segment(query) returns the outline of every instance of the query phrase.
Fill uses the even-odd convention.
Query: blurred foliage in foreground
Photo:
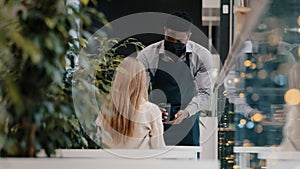
[[[96,11],[94,1],[82,0],[76,4],[67,4],[65,0],[0,0],[0,85],[0,140],[1,156],[34,156],[43,148],[48,156],[54,153],[56,148],[95,148],[99,147],[84,133],[74,110],[71,92],[71,83],[69,71],[66,74],[66,61],[70,62],[70,69],[74,68],[75,64],[74,60],[79,51],[81,45],[85,38],[80,35],[88,35],[91,30],[92,18],[96,18],[103,23],[107,22],[103,14]],[[70,36],[71,31],[78,36]],[[79,24],[82,29],[78,30]]]

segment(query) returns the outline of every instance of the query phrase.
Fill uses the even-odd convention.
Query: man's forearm
[[[189,113],[189,117],[195,114],[200,111],[200,110],[205,108],[208,107],[208,103],[210,96],[209,94],[204,94],[204,93],[202,94],[198,94],[197,96],[193,97],[193,98],[186,108],[184,109],[187,110]]]

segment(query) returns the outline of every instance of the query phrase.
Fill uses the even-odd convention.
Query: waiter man
[[[151,92],[148,99],[155,104],[165,103],[171,106],[169,114],[170,121],[164,121],[164,138],[167,145],[200,146],[199,139],[200,134],[199,125],[199,110],[203,109],[208,102],[211,92],[211,80],[209,72],[212,67],[212,57],[209,51],[202,46],[190,40],[192,24],[192,18],[185,12],[177,11],[168,16],[164,29],[165,34],[163,40],[148,46],[140,52],[137,58],[144,64],[147,70],[147,84],[150,88]]]

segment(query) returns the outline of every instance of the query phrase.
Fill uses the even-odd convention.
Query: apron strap
[[[189,68],[190,68],[190,58],[191,52],[186,52],[186,56],[185,54],[186,59],[185,63],[186,63]]]
[[[189,60],[191,53],[192,52],[186,52],[185,56],[186,60],[184,61],[187,65],[189,69],[190,67],[190,58]],[[154,68],[152,69],[148,69],[149,73],[151,79],[154,78],[155,74],[156,74],[156,70]],[[159,55],[159,62],[160,60],[163,56],[165,54],[161,53]],[[154,71],[154,75],[151,71],[151,70],[154,70],[153,73]]]

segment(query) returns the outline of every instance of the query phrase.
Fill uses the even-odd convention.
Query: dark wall
[[[106,17],[108,21],[112,21],[126,15],[142,12],[156,12],[171,13],[174,11],[179,10],[188,12],[192,17],[196,26],[201,29],[202,7],[202,0],[163,0],[102,0],[98,2],[98,9],[103,12]],[[143,44],[148,45],[159,40],[163,37],[161,35],[147,34],[142,35],[138,35],[134,37],[139,39]],[[102,26],[100,23],[96,23],[99,28]]]
[[[230,34],[229,36],[230,24],[229,25],[230,18],[230,14],[224,13],[223,10],[222,6],[224,5],[228,5],[229,9],[228,8],[229,12],[231,7],[230,4],[230,0],[221,0],[221,4],[220,19],[219,39],[219,43],[218,48],[217,48],[220,55],[220,58],[223,65],[225,61],[228,53],[229,51],[229,42]]]

